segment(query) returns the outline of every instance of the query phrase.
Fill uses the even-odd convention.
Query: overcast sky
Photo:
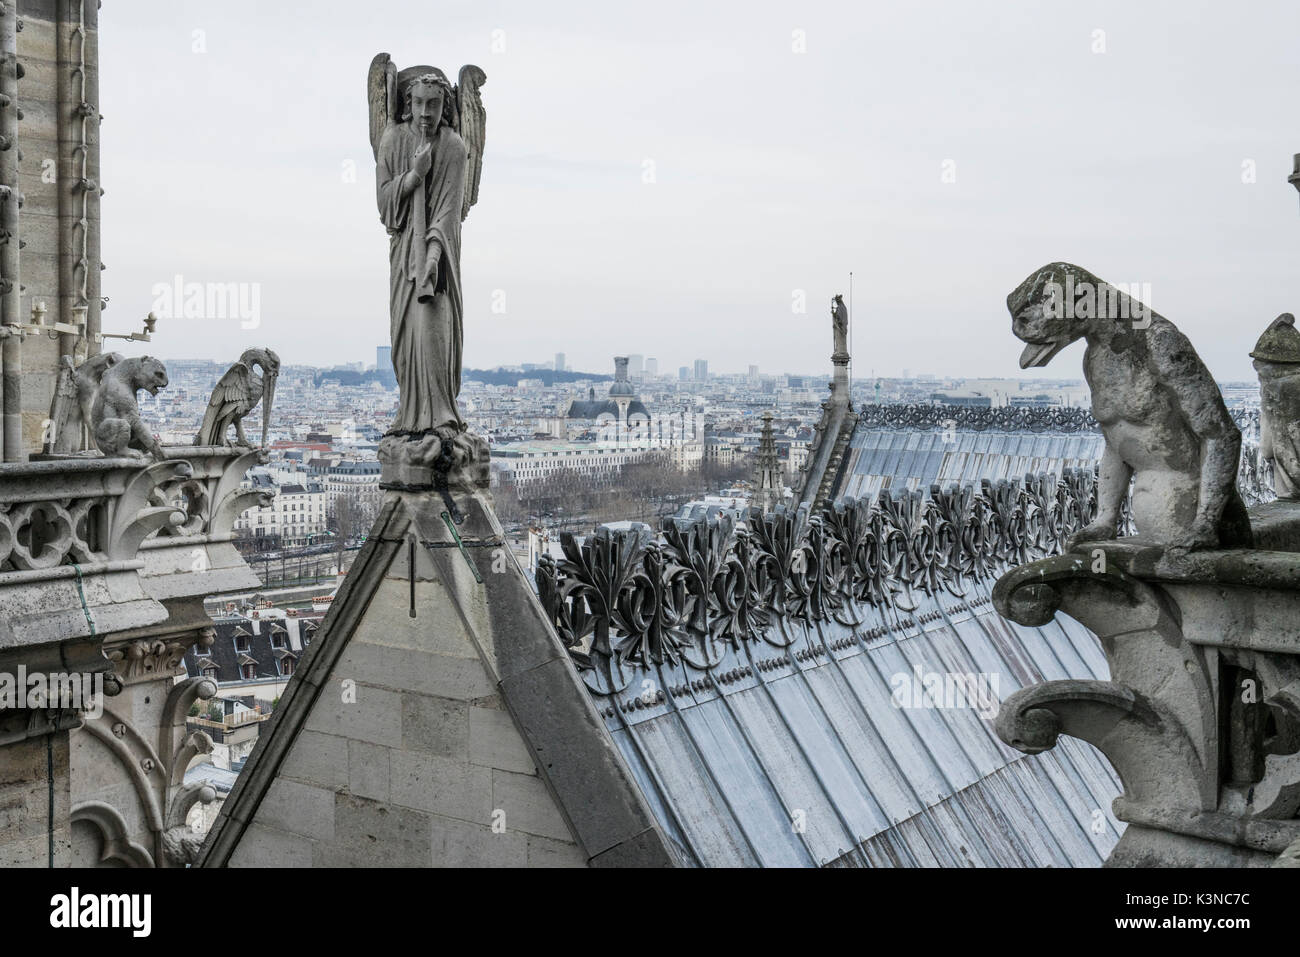
[[[101,9],[104,293],[112,298],[104,329],[128,332],[153,305],[155,285],[174,281],[260,284],[260,327],[241,330],[239,320],[164,319],[149,350],[158,356],[234,359],[245,346],[270,345],[288,363],[374,362],[375,345],[388,342],[387,240],[377,216],[365,94],[367,68],[375,52],[389,51],[399,67],[431,62],[452,76],[471,61],[486,70],[487,146],[480,198],[463,229],[466,367],[548,361],[561,350],[576,369],[607,371],[614,353],[655,355],[663,372],[705,357],[714,371],[815,371],[829,369],[828,300],[854,276],[854,375],[926,371],[965,376],[1018,375],[1005,295],[1036,266],[1061,258],[1115,283],[1149,283],[1153,308],[1183,328],[1218,378],[1253,378],[1247,351],[1276,314],[1300,307],[1300,199],[1286,180],[1300,143],[1300,3],[1279,2],[1154,2],[730,3],[440,2],[392,0],[290,2],[116,0]],[[1078,343],[1043,371],[1064,378],[1079,377]],[[495,290],[504,294],[505,313],[492,312]],[[808,311],[792,308],[801,289]]]

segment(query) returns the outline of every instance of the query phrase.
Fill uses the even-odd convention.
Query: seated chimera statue
[[[1080,338],[1087,342],[1082,365],[1092,396],[1092,411],[1105,437],[1105,451],[1099,467],[1096,519],[1075,535],[1070,544],[1115,539],[1122,506],[1132,479],[1132,514],[1140,539],[1186,550],[1245,547],[1252,543],[1249,521],[1236,487],[1241,438],[1211,374],[1187,338],[1175,326],[1135,298],[1077,266],[1057,261],[1035,271],[1007,297],[1014,335],[1027,344],[1020,358],[1020,368],[1045,366],[1059,351]]]

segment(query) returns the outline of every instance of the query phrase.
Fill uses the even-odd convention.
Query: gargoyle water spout
[[[1073,543],[1116,539],[1122,503],[1133,479],[1132,509],[1139,536],[1153,542],[1185,549],[1247,547],[1251,541],[1249,521],[1235,483],[1242,438],[1210,373],[1187,338],[1172,323],[1126,293],[1076,265],[1056,261],[1033,272],[1007,298],[1014,334],[1027,344],[1020,358],[1021,368],[1042,367],[1073,341],[1085,339],[1084,373],[1092,394],[1092,411],[1107,441],[1100,467],[1097,519],[1075,536]]]

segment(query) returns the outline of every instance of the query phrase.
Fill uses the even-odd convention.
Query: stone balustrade
[[[210,594],[258,587],[258,580],[233,547],[232,523],[247,507],[268,502],[269,494],[243,485],[249,467],[265,460],[265,451],[240,447],[166,447],[161,461],[88,455],[47,455],[0,468],[0,674],[74,674],[103,682],[102,708],[72,707],[0,707],[0,745],[19,767],[25,745],[40,746],[41,735],[56,734],[53,759],[67,767],[56,804],[61,821],[50,834],[0,833],[0,863],[45,863],[49,844],[54,863],[160,865],[184,863],[197,847],[184,828],[185,813],[196,800],[213,800],[215,791],[182,787],[183,772],[193,758],[212,749],[211,739],[201,731],[186,732],[185,717],[192,702],[215,695],[214,683],[196,678],[176,683],[187,647],[212,643],[215,634],[202,602]],[[5,781],[6,790],[45,806],[40,776]],[[45,811],[14,827],[41,829],[49,815]]]

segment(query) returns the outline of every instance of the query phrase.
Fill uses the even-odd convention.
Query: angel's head
[[[441,74],[430,72],[413,78],[403,92],[404,113],[401,120],[411,123],[423,132],[431,135],[444,123],[454,126],[454,100],[449,82]]]

